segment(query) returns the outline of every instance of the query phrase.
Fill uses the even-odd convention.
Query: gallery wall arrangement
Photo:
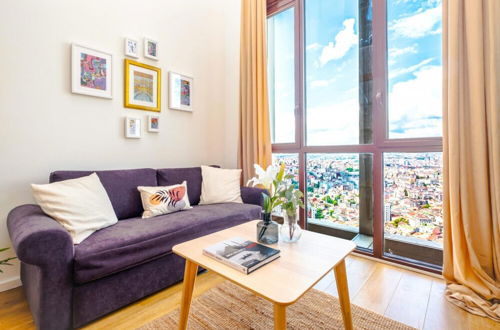
[[[71,54],[71,89],[73,93],[109,99],[113,99],[113,57],[111,53],[73,43]],[[124,107],[137,110],[161,112],[162,88],[162,71],[160,67],[125,58],[124,63]],[[173,110],[179,110],[193,113],[193,90],[194,78],[171,71],[168,74],[168,107]],[[141,137],[141,129],[144,121],[147,125],[147,131],[151,133],[159,133],[159,129],[160,115],[148,115],[145,121],[135,116],[125,116],[125,138],[137,139]],[[147,59],[159,61],[159,42],[149,37],[143,37],[143,56]],[[136,59],[140,58],[139,43],[137,39],[126,37],[124,41],[124,55]]]

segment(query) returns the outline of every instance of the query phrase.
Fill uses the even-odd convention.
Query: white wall
[[[29,184],[47,182],[50,171],[66,169],[121,169],[125,168],[191,166],[203,164],[219,164],[226,167],[236,167],[238,102],[240,1],[235,0],[89,0],[85,1],[65,0],[2,0],[0,11],[0,247],[11,246],[6,227],[6,215],[14,206],[33,202]],[[161,133],[147,133],[145,120],[149,112],[123,108],[123,37],[132,37],[141,40],[145,35],[160,41],[159,62],[147,60],[141,56],[140,61],[162,68],[162,90]],[[114,54],[113,95],[112,100],[74,94],[70,93],[70,45],[73,41]],[[169,70],[193,76],[195,80],[194,114],[167,109],[167,74]],[[127,114],[144,118],[142,139],[124,139],[123,119]],[[18,266],[4,268],[5,274],[0,274],[0,291],[18,284]]]

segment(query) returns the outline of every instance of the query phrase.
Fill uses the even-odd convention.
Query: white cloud
[[[414,3],[418,2],[421,6],[423,3],[423,1],[421,0],[396,0],[396,2],[397,4],[402,3]],[[432,5],[436,3],[440,3],[443,1],[441,0],[427,0],[427,4],[430,5]]]
[[[389,94],[389,122],[390,138],[441,136],[442,98],[442,66],[426,66],[415,72],[415,78],[395,84]]]
[[[389,56],[389,58],[393,58],[401,56],[407,54],[416,54],[418,51],[418,44],[414,44],[411,46],[406,47],[404,48],[392,48],[388,50]]]
[[[355,18],[345,19],[343,23],[343,28],[335,37],[333,42],[329,42],[328,46],[324,46],[320,58],[320,65],[323,66],[332,60],[336,60],[344,57],[351,47],[358,43],[358,37],[354,31]]]
[[[295,128],[293,124],[291,124],[295,122],[295,117],[293,112],[281,113],[277,112],[276,114],[274,130],[274,139],[273,143],[286,143],[293,142],[295,138]]]
[[[393,66],[397,63],[396,58],[407,54],[414,54],[418,53],[418,44],[412,44],[414,45],[403,48],[392,48],[388,50],[388,62],[389,66]]]
[[[313,43],[308,45],[307,44],[306,49],[307,51],[311,50],[315,50],[321,48],[321,44],[317,43]]]
[[[428,65],[417,69],[414,73],[415,78],[394,84],[389,94],[389,122],[390,138],[396,138],[441,136],[442,132],[442,66]],[[307,116],[307,141],[309,145],[342,145],[357,144],[359,140],[359,103],[356,94],[358,89],[354,88],[342,94],[349,99],[337,103],[312,107],[308,107]]]
[[[389,30],[394,31],[395,35],[411,38],[419,38],[431,34],[437,34],[441,32],[441,29],[434,29],[436,25],[440,22],[442,15],[442,4],[440,3],[435,7],[418,11],[413,15],[392,21],[389,26]]]
[[[313,80],[309,82],[309,85],[311,88],[326,87],[330,85],[336,81],[336,78],[330,78],[332,79],[324,80],[320,80],[322,79],[317,80]]]
[[[347,145],[359,143],[359,103],[357,97],[353,97],[345,101],[328,105],[309,108],[307,112],[307,141],[308,145]]]
[[[313,88],[320,87],[325,87],[329,85],[329,81],[327,80],[314,80],[310,82],[310,86]]]
[[[405,67],[398,69],[390,70],[389,74],[389,78],[392,79],[401,75],[405,74],[412,73],[430,63],[433,59],[434,58],[429,58],[424,60],[423,60],[417,64],[413,65],[414,66]]]

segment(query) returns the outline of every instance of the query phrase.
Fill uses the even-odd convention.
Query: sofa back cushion
[[[143,168],[145,169],[116,170],[100,171],[96,171],[97,174],[108,195],[116,215],[119,220],[140,216],[143,210],[140,194],[136,187],[141,186],[157,186],[156,169]],[[87,176],[93,173],[94,171],[55,171],[50,174],[50,183],[55,182]]]
[[[157,169],[157,180],[159,186],[168,186],[177,184],[181,184],[183,181],[187,181],[187,189],[190,205],[198,205],[200,200],[201,192],[202,180],[201,167],[192,167],[188,168],[173,168]]]

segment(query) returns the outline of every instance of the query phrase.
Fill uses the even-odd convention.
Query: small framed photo
[[[193,110],[193,78],[176,73],[172,72],[169,72],[169,108],[177,110],[189,111],[192,112]]]
[[[124,105],[125,107],[143,110],[161,112],[161,69],[153,66],[127,59],[125,59],[125,84]]]
[[[148,118],[148,131],[151,132],[159,132],[159,128],[160,116],[156,115],[149,115]]]
[[[144,56],[149,59],[158,60],[158,50],[159,52],[158,45],[158,41],[148,38],[144,38]]]
[[[74,93],[105,98],[112,98],[112,54],[75,44],[72,44],[71,55],[71,74],[72,92]]]
[[[138,43],[138,41],[134,39],[129,38],[125,38],[124,51],[126,56],[127,56],[135,58],[139,58]]]
[[[140,138],[141,136],[141,120],[140,118],[132,117],[126,117],[125,120],[125,137],[128,138]]]

